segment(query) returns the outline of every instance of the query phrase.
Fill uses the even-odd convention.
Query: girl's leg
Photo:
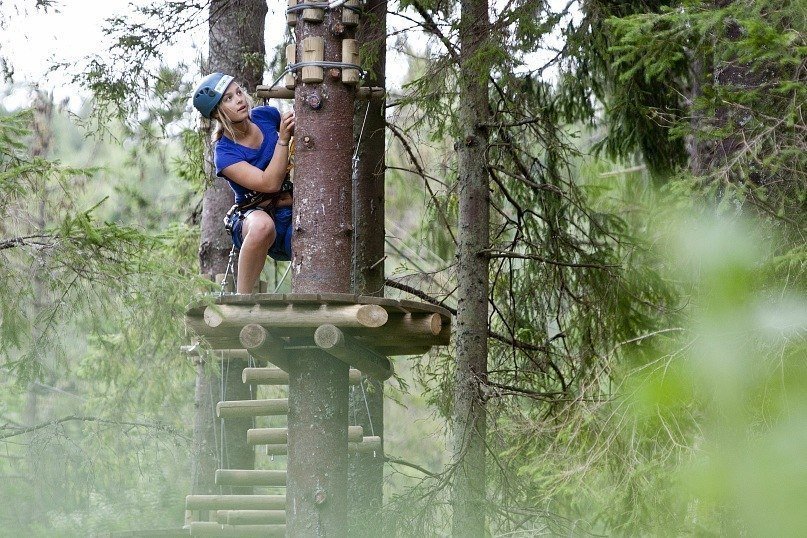
[[[236,291],[240,294],[251,294],[265,263],[269,247],[273,244],[276,234],[275,226],[271,217],[265,211],[252,211],[244,220],[242,230],[243,243],[240,250],[238,265],[237,286]]]

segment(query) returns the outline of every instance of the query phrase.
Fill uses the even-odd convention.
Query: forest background
[[[404,84],[387,97],[387,295],[407,297],[403,285],[455,308],[459,115],[456,88],[474,72],[488,90],[486,166],[490,181],[490,243],[477,246],[489,254],[489,347],[483,388],[486,430],[486,531],[492,535],[579,534],[709,534],[804,535],[807,492],[807,373],[805,247],[805,7],[803,1],[736,1],[730,2],[575,2],[562,6],[520,0],[487,8],[495,32],[470,64],[457,59],[464,3],[408,1],[390,5],[388,45],[408,58]],[[0,118],[0,329],[3,376],[0,398],[0,535],[80,535],[181,526],[184,496],[190,491],[194,369],[179,347],[188,342],[182,324],[185,305],[207,285],[198,275],[199,216],[205,182],[200,141],[187,99],[200,65],[161,65],[159,45],[169,47],[187,12],[205,25],[206,3],[168,2],[137,11],[156,48],[144,50],[145,70],[123,60],[135,41],[125,13],[107,22],[114,46],[82,63],[53,66],[93,93],[81,106],[63,107],[46,91],[31,91],[30,106],[1,111]],[[453,464],[450,443],[457,353],[451,347],[400,361],[386,398],[386,476],[385,531],[395,536],[451,534]],[[52,1],[1,2],[0,31],[9,32],[28,12],[70,8]],[[275,80],[281,64],[269,51],[264,82]],[[0,52],[6,83],[14,84],[14,59]],[[270,285],[281,281],[283,265],[265,270]],[[277,463],[267,457],[256,464],[269,468]]]

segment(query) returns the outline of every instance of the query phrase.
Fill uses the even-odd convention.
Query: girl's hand
[[[288,143],[292,135],[294,134],[295,120],[293,111],[290,111],[282,114],[280,123],[279,132],[279,140],[282,142]]]

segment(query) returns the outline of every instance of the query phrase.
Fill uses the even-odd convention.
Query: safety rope
[[[235,274],[234,262],[234,258],[236,250],[233,244],[228,259],[227,265],[225,271],[224,276],[221,282],[220,293],[220,297],[224,296],[227,283],[227,278],[230,273]]]
[[[362,9],[358,6],[352,6],[344,5],[347,0],[336,0],[328,4],[320,3],[313,3],[309,2],[297,4],[286,9],[286,13],[290,14],[307,9],[313,9],[332,10],[341,7],[359,14],[362,14]]]

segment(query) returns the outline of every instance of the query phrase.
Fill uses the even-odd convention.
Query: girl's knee
[[[270,246],[275,239],[276,233],[275,224],[269,215],[261,211],[262,212],[256,212],[250,215],[245,223],[244,238],[244,242],[253,242],[266,243]]]

